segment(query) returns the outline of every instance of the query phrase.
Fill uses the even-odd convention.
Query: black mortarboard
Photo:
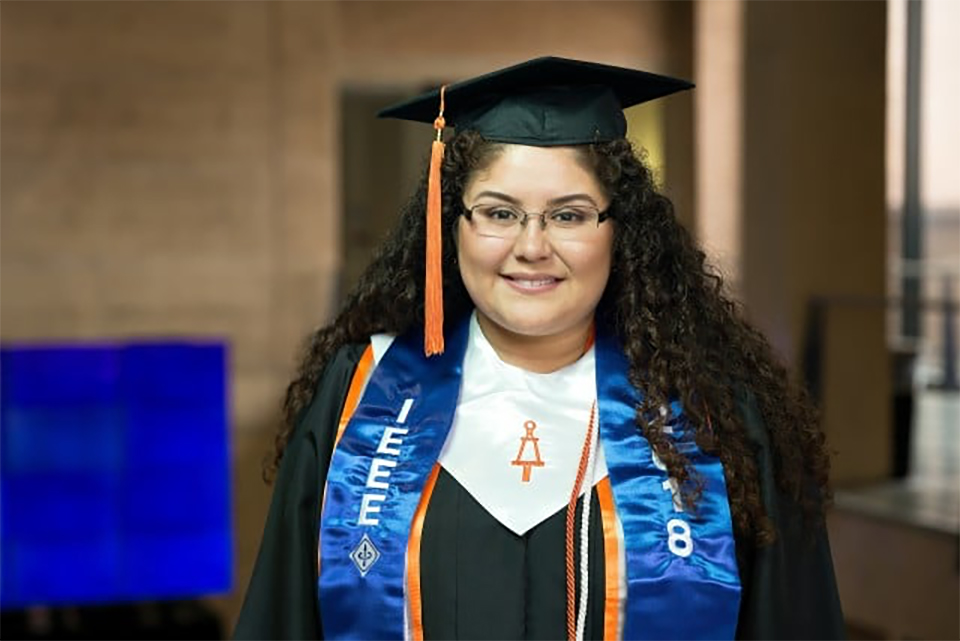
[[[632,69],[556,57],[541,57],[470,79],[446,86],[444,116],[447,124],[459,130],[475,130],[490,141],[542,146],[572,145],[606,141],[626,136],[626,124],[622,109],[693,87],[692,82]],[[436,119],[440,102],[440,90],[436,89],[383,110],[377,116],[431,123]]]

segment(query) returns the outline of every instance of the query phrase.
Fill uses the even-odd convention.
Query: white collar
[[[596,391],[594,348],[590,349],[576,362],[548,374],[532,373],[502,361],[484,335],[474,313],[470,321],[468,344],[463,366],[463,377],[458,407],[452,428],[439,459],[444,468],[493,516],[519,536],[567,505],[574,484]],[[602,449],[598,447],[592,482],[584,482],[584,492],[607,475]],[[538,449],[542,466],[529,466],[529,481],[523,482],[524,466],[512,464],[515,460],[536,461]],[[524,441],[529,420],[536,424],[531,434],[537,441]],[[522,445],[522,458],[517,459]]]

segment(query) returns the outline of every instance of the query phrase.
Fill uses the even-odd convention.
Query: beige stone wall
[[[236,573],[234,592],[218,602],[228,629],[232,627],[256,551],[270,490],[259,481],[259,459],[269,446],[281,391],[291,373],[300,337],[329,316],[344,248],[340,247],[339,93],[345,85],[408,90],[420,83],[454,80],[537,55],[566,55],[689,75],[689,35],[673,40],[670,30],[683,23],[690,7],[674,2],[354,2],[181,2],[3,2],[0,45],[2,112],[0,211],[0,336],[7,341],[155,336],[216,336],[231,343],[231,406],[235,475]],[[689,182],[692,141],[669,133],[689,129],[672,115],[666,143],[670,174]]]
[[[256,3],[4,3],[2,9],[2,256],[2,338],[7,341],[165,336],[210,336],[226,338],[231,348],[231,414],[234,427],[237,587],[246,582],[269,490],[258,481],[259,461],[267,445],[281,391],[301,333],[327,315],[329,274],[336,268],[334,178],[328,148],[333,144],[326,84],[311,82],[311,74],[324,67],[318,30],[287,16],[295,9]],[[232,613],[236,598],[224,605]]]
[[[890,431],[890,379],[882,301],[885,291],[885,81],[886,5],[882,2],[846,3],[787,1],[774,3],[745,3],[744,29],[742,293],[752,317],[784,356],[797,364],[803,343],[808,301],[813,297],[831,297],[823,378],[823,425],[837,453],[834,478],[838,484],[882,479],[889,471]]]
[[[232,344],[235,419],[244,424],[268,399],[277,376],[288,369],[294,344],[308,316],[321,317],[327,309],[324,275],[337,265],[331,242],[337,217],[317,214],[332,207],[319,197],[333,182],[321,135],[326,121],[316,116],[323,102],[292,81],[279,39],[280,19],[276,8],[254,3],[10,3],[3,6],[2,332],[6,340],[200,334],[226,337]],[[310,60],[308,49],[295,57]]]

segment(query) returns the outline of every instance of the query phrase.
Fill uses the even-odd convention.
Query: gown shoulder
[[[317,535],[321,490],[324,484],[340,415],[354,371],[367,345],[351,344],[341,348],[329,362],[318,384],[313,401],[302,413],[281,460],[257,558],[233,635],[234,639],[318,639],[322,638],[317,595]]]

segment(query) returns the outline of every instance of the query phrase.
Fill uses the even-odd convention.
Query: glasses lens
[[[580,206],[566,206],[547,213],[547,230],[551,237],[561,240],[578,240],[587,239],[595,233],[598,225],[599,212],[595,208]]]
[[[519,231],[524,215],[521,211],[509,205],[495,204],[488,205],[477,205],[472,210],[472,218],[477,231],[481,235],[500,237],[508,237],[514,235]]]
[[[540,223],[541,214],[528,214],[515,206],[503,204],[478,204],[470,210],[470,218],[477,233],[481,235],[502,238],[514,238],[520,233],[525,221]],[[552,238],[559,240],[584,240],[596,233],[600,214],[595,208],[583,206],[564,206],[559,208],[545,212],[542,217],[546,225],[546,233]]]

